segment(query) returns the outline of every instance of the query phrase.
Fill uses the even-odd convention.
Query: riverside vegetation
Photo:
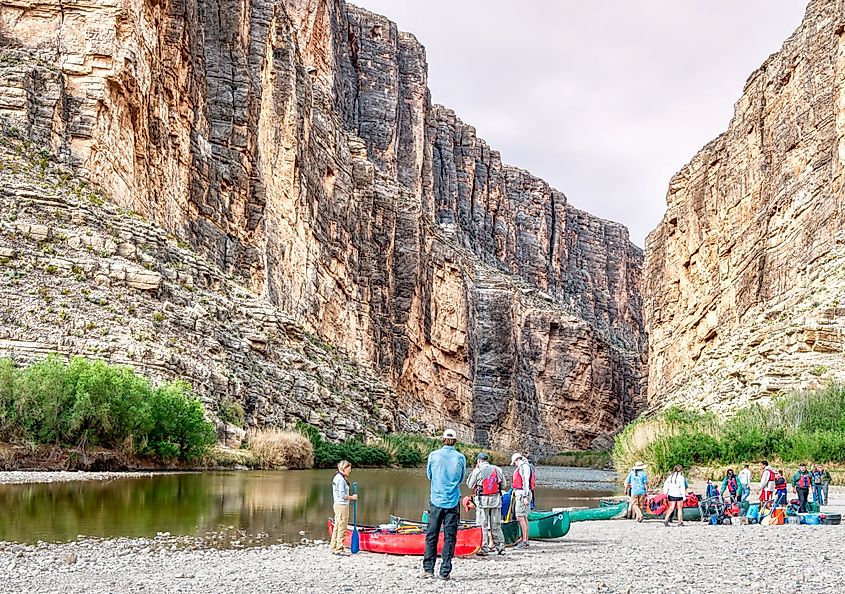
[[[627,426],[616,438],[613,459],[617,469],[629,468],[636,460],[643,460],[657,475],[666,475],[676,463],[688,468],[698,466],[706,474],[714,472],[709,467],[720,466],[719,473],[724,472],[724,466],[756,462],[763,459],[794,465],[803,463],[845,463],[845,384],[832,384],[823,390],[778,396],[769,404],[755,403],[741,409],[732,417],[720,418],[711,413],[704,413],[673,407],[655,416],[640,419]],[[843,483],[845,472],[829,467],[835,483]]]
[[[230,450],[214,447],[217,441],[214,424],[207,418],[203,405],[192,393],[189,385],[179,381],[154,384],[129,368],[79,357],[66,361],[55,355],[25,366],[18,366],[10,359],[0,359],[0,442],[36,448],[40,446],[85,449],[100,448],[113,451],[126,461],[143,459],[155,465],[175,462],[197,466],[229,466],[237,464],[253,468],[332,468],[342,459],[349,459],[356,467],[423,466],[429,453],[441,446],[438,440],[407,434],[394,434],[335,443],[325,441],[314,426],[300,423],[294,431],[271,428],[248,431],[244,450]],[[216,412],[222,422],[243,427],[245,413],[238,403],[222,402]],[[457,446],[471,458],[480,448],[462,443]],[[493,454],[504,462],[506,454]]]

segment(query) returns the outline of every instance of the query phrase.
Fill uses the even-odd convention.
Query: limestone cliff
[[[206,0],[130,0],[102,3],[7,0],[0,5],[0,34],[6,50],[0,78],[0,112],[25,135],[104,190],[121,208],[133,210],[193,247],[214,269],[363,365],[372,367],[397,390],[390,402],[379,405],[379,416],[392,416],[391,425],[456,426],[464,438],[501,446],[532,445],[536,450],[590,446],[632,418],[642,404],[645,342],[638,289],[643,254],[629,242],[626,229],[573,208],[564,195],[528,173],[509,166],[449,110],[430,104],[424,47],[385,18],[334,0]],[[252,422],[288,423],[303,416],[299,410],[267,419],[267,403],[254,398],[244,401]]]
[[[649,336],[649,401],[652,405],[683,404],[729,410],[753,399],[766,398],[775,393],[814,386],[834,378],[845,379],[845,360],[842,356],[845,325],[845,255],[843,168],[845,161],[845,6],[841,0],[812,0],[800,28],[748,80],[727,131],[706,146],[672,179],[667,197],[667,211],[659,227],[648,237],[643,285],[645,317]]]

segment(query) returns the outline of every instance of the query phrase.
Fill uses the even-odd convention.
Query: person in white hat
[[[648,479],[645,470],[645,464],[641,461],[637,461],[628,474],[625,481],[625,488],[626,492],[629,496],[629,501],[628,514],[639,522],[643,522],[643,510],[646,504]]]
[[[516,467],[513,475],[512,488],[513,486],[512,496],[514,503],[514,513],[520,525],[522,533],[520,541],[516,546],[516,550],[527,548],[529,535],[528,517],[530,513],[531,501],[533,496],[534,480],[534,473],[528,460],[521,453],[517,452],[512,455],[511,464]]]
[[[466,457],[456,450],[457,434],[453,429],[446,429],[442,436],[443,446],[429,454],[427,466],[427,476],[430,481],[429,517],[427,526],[425,551],[423,561],[423,572],[421,577],[428,578],[434,577],[434,568],[437,556],[437,545],[441,526],[444,534],[444,542],[441,553],[440,579],[449,580],[460,518],[460,487],[466,475]]]

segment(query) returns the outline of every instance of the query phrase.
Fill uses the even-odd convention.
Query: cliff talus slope
[[[15,0],[0,5],[0,32],[6,49],[0,71],[0,113],[26,137],[102,189],[123,209],[132,210],[192,247],[214,269],[364,367],[373,369],[396,390],[378,408],[396,426],[456,426],[464,438],[502,446],[535,443],[539,449],[590,446],[632,418],[642,405],[645,344],[638,289],[643,255],[629,242],[625,228],[571,207],[565,196],[529,173],[510,167],[449,110],[430,103],[424,47],[385,18],[334,0],[249,1],[139,0],[100,3]],[[278,425],[304,418],[291,411]],[[254,402],[246,401],[247,415],[257,414]]]
[[[648,238],[643,286],[645,318],[649,334],[649,403],[661,406],[674,403],[726,410],[778,392],[815,386],[834,378],[845,379],[843,347],[845,288],[845,221],[843,217],[843,165],[845,161],[845,7],[841,1],[810,1],[802,26],[748,80],[727,131],[702,149],[672,180],[667,197],[667,211],[659,227]]]

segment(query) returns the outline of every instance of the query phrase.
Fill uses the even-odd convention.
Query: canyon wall
[[[430,103],[424,47],[385,18],[335,0],[232,1],[228,0],[115,0],[101,3],[6,0],[0,6],[0,40],[5,48],[0,69],[0,113],[21,137],[48,149],[61,162],[102,189],[118,207],[137,213],[183,242],[222,275],[335,348],[340,358],[374,370],[396,390],[378,406],[377,423],[432,431],[445,425],[457,427],[462,438],[503,447],[528,446],[537,451],[603,445],[608,435],[635,416],[643,405],[646,344],[639,293],[642,253],[629,242],[626,228],[571,207],[565,196],[531,174],[509,166],[448,109]],[[292,406],[269,420],[261,400],[242,397],[252,423],[288,424],[307,415]]]
[[[648,236],[643,284],[644,314],[649,336],[648,400],[652,406],[681,405],[726,410],[782,392],[815,387],[834,379],[845,380],[845,360],[842,356],[845,322],[845,213],[843,191],[843,163],[845,159],[845,6],[842,1],[811,0],[802,24],[774,55],[749,77],[726,132],[707,145],[672,179],[667,196],[667,211],[658,228]]]

